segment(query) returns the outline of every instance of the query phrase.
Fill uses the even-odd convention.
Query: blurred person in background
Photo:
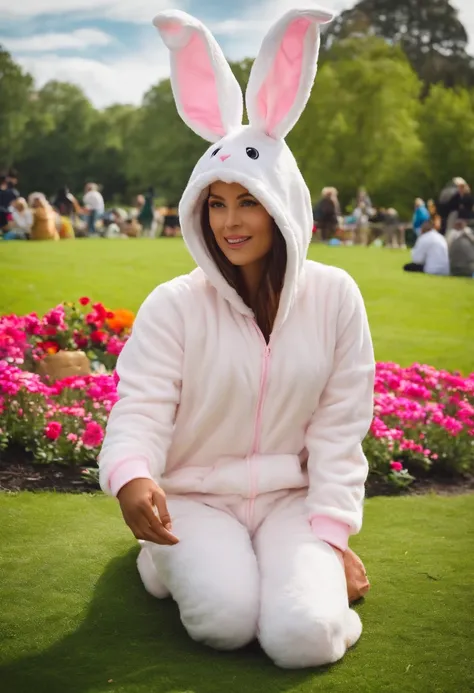
[[[451,276],[468,277],[474,278],[474,233],[464,220],[458,220],[455,225],[454,229],[448,232],[447,238]]]
[[[152,235],[152,231],[155,218],[154,211],[154,189],[150,186],[147,190],[144,196],[142,196],[143,201],[138,216],[138,221],[142,228],[142,236],[149,237]]]
[[[4,234],[4,240],[25,240],[30,237],[31,229],[33,222],[33,214],[25,199],[20,197],[13,201],[12,205],[10,206],[11,220],[8,225],[7,231]]]
[[[11,220],[11,215],[10,208],[12,204],[19,196],[18,191],[10,185],[7,175],[1,173],[0,178],[0,231],[6,231],[7,227]]]
[[[383,233],[386,247],[395,248],[400,248],[404,249],[406,248],[404,227],[402,226],[398,212],[393,208],[388,208],[384,214],[383,227]]]
[[[424,222],[421,228],[419,236],[412,250],[412,262],[405,265],[403,269],[408,272],[416,272],[444,276],[450,275],[450,271],[447,241],[445,237],[435,230],[432,221],[430,220]]]
[[[96,224],[102,217],[105,208],[103,196],[100,192],[96,183],[88,183],[85,188],[85,192],[83,200],[88,227],[88,234],[92,236],[96,235]]]
[[[33,193],[29,198],[29,203],[32,210],[33,219],[30,236],[31,240],[59,240],[59,235],[56,223],[56,213],[45,197],[43,193]]]
[[[338,192],[336,188],[332,187],[326,187],[322,190],[320,199],[313,210],[313,216],[317,229],[317,234],[320,240],[327,241],[335,237],[339,227],[339,217],[341,212],[338,197]]]
[[[414,204],[414,212],[412,220],[413,230],[417,238],[419,237],[424,223],[430,220],[430,214],[426,206],[424,201],[420,198],[416,198]]]

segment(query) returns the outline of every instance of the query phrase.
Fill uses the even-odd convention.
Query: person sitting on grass
[[[10,208],[11,220],[8,225],[7,231],[4,234],[4,240],[25,240],[30,237],[31,229],[33,222],[33,214],[25,199],[20,197],[14,200]]]
[[[448,246],[445,237],[440,234],[434,227],[433,222],[430,220],[423,223],[420,236],[417,240],[412,250],[412,262],[405,265],[403,269],[408,272],[419,272],[429,274],[446,276],[450,274],[448,251]]]
[[[33,216],[33,222],[31,228],[31,232],[30,236],[31,240],[59,240],[59,234],[57,229],[56,214],[43,193],[33,193],[29,198]]]
[[[474,233],[464,220],[458,220],[455,225],[454,229],[448,232],[447,240],[448,244],[450,268],[452,276],[465,277],[474,277]]]
[[[369,586],[362,564],[348,548],[348,537],[361,529],[367,464],[361,443],[372,421],[375,361],[365,307],[357,284],[343,270],[306,260],[313,224],[310,192],[284,139],[305,107],[315,74],[320,25],[332,16],[317,9],[290,11],[271,29],[252,68],[246,101],[250,125],[242,126],[243,104],[241,89],[214,37],[198,20],[180,11],[162,12],[154,21],[171,53],[171,77],[180,115],[193,130],[212,143],[195,167],[179,206],[183,235],[198,268],[157,287],[140,308],[131,335],[119,357],[116,375],[119,399],[112,410],[99,460],[101,489],[118,499],[125,521],[142,546],[137,566],[145,588],[157,598],[174,597],[184,626],[193,639],[222,650],[238,649],[256,638],[275,663],[283,667],[312,667],[336,662],[361,637],[360,616],[349,607],[349,598],[362,596]],[[288,45],[299,60],[287,60]]]

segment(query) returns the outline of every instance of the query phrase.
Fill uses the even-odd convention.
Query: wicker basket
[[[90,362],[84,351],[71,351],[61,350],[55,354],[48,354],[37,364],[37,371],[42,377],[46,377],[53,382],[68,377],[89,375],[91,372]]]

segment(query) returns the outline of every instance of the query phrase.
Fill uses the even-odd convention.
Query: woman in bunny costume
[[[305,260],[313,229],[310,194],[284,138],[300,117],[314,81],[319,43],[319,25],[332,18],[323,10],[290,10],[267,34],[251,72],[246,98],[250,126],[242,126],[242,93],[215,39],[199,21],[180,11],[166,11],[153,20],[171,54],[171,81],[179,114],[194,131],[212,143],[195,167],[180,204],[181,231],[198,268],[156,288],[140,308],[131,337],[120,356],[117,367],[119,400],[110,416],[100,460],[100,483],[106,492],[118,497],[124,518],[142,546],[137,565],[146,590],[158,597],[172,596],[177,601],[182,622],[192,638],[220,649],[237,649],[256,637],[277,666],[310,667],[338,661],[359,638],[362,627],[358,614],[349,608],[344,562],[349,536],[360,531],[367,464],[360,444],[372,421],[374,358],[364,305],[356,284],[344,271]]]

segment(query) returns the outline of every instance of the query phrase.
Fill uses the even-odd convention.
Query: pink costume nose
[[[220,157],[218,157],[222,160],[220,161],[225,161],[227,159],[232,155],[228,154],[222,154],[224,155],[220,155]]]

